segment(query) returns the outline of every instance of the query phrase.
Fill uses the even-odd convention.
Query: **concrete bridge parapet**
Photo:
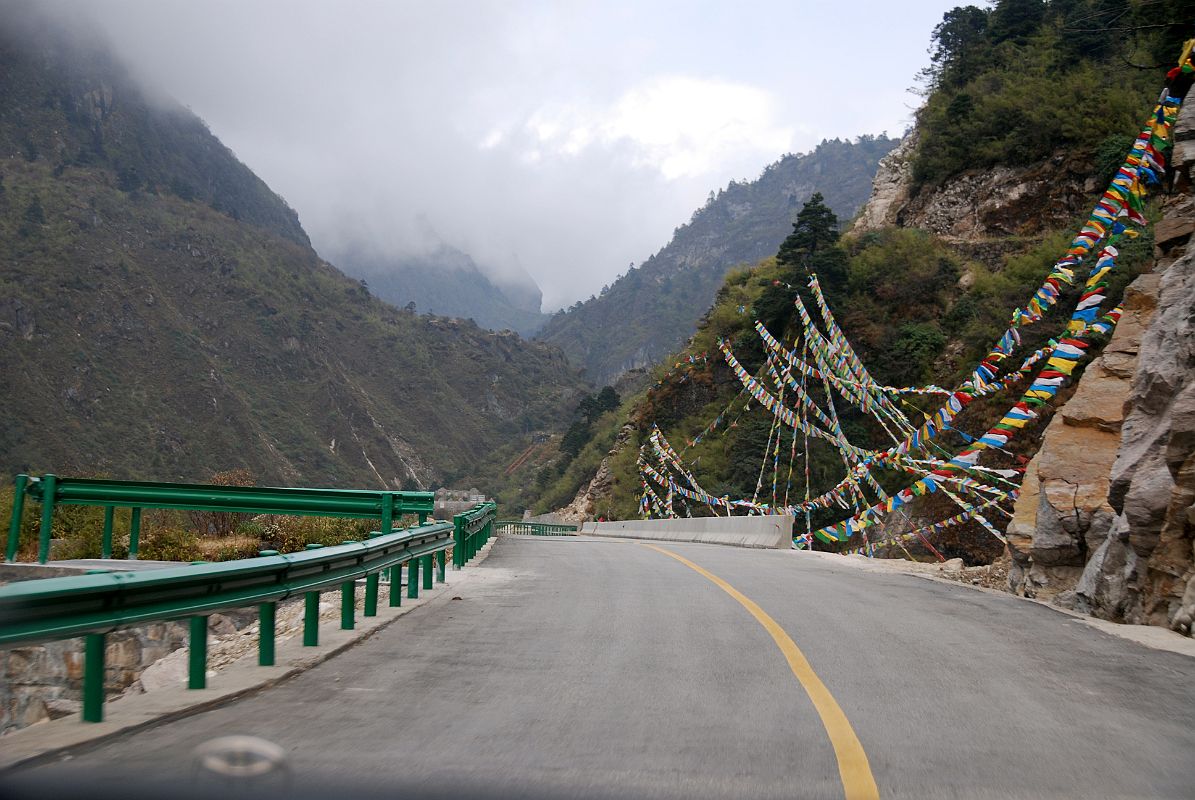
[[[719,544],[752,548],[791,549],[793,519],[792,515],[766,515],[762,516],[722,517],[647,520],[633,520],[609,522],[588,522],[583,524],[580,531],[581,535],[612,536],[610,537]]]

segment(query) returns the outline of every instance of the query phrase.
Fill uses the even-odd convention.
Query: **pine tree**
[[[955,7],[945,13],[942,21],[933,30],[930,52],[932,64],[919,74],[930,91],[942,85],[961,87],[975,75],[984,59],[986,48],[985,32],[988,25],[989,12],[974,6]]]
[[[822,193],[815,193],[803,206],[793,225],[793,231],[780,246],[777,256],[778,263],[787,265],[808,267],[811,258],[835,245],[839,239],[838,220],[835,214],[824,202]]]

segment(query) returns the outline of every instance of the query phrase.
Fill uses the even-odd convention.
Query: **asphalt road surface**
[[[285,748],[289,772],[264,778],[253,794],[307,792],[316,796],[518,796],[700,798],[800,797],[1015,798],[1195,797],[1195,660],[1110,636],[1039,604],[905,575],[869,572],[799,553],[671,543],[657,546],[614,540],[504,537],[457,600],[447,596],[402,618],[368,641],[280,686],[217,709],[125,737],[64,760],[17,773],[22,780],[65,779],[91,787],[136,785],[152,775],[210,795],[226,793],[194,768],[194,748],[210,738],[238,733],[262,737]]]

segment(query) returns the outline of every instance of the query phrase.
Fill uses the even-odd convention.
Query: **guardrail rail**
[[[484,502],[477,505],[468,512],[454,516],[454,535],[457,545],[454,549],[454,568],[460,569],[470,561],[492,536],[497,504],[490,502]]]
[[[49,559],[54,507],[61,505],[104,507],[102,558],[111,558],[114,515],[116,508],[129,508],[130,559],[137,559],[142,509],[149,508],[259,514],[269,514],[377,519],[384,533],[390,533],[395,520],[408,513],[417,514],[421,525],[434,510],[434,493],[426,492],[280,487],[254,487],[126,481],[60,477],[53,474],[38,476],[18,474],[14,482],[15,492],[5,560],[14,561],[19,545],[21,521],[27,499],[41,504],[38,562],[45,564]]]
[[[389,578],[389,606],[401,606],[402,568],[406,564],[408,599],[444,580],[448,550],[453,552],[454,569],[462,568],[490,538],[497,506],[484,502],[449,522],[425,522],[433,503],[433,493],[284,488],[237,487],[65,479],[49,475],[38,478],[18,476],[9,550],[13,554],[25,496],[42,503],[42,549],[46,555],[54,504],[100,505],[107,509],[105,536],[110,553],[110,511],[117,507],[166,508],[351,517],[381,520],[383,530],[371,533],[366,541],[349,541],[333,546],[311,544],[303,551],[285,554],[263,549],[258,557],[217,563],[200,563],[143,571],[94,570],[84,575],[31,580],[0,587],[0,647],[31,645],[66,638],[85,636],[82,719],[86,722],[103,721],[106,634],[131,625],[189,619],[188,688],[206,688],[208,617],[213,613],[257,605],[259,617],[258,665],[274,666],[277,603],[289,598],[304,597],[303,646],[315,647],[319,642],[319,598],[322,590],[341,587],[341,629],[355,628],[357,581],[365,579],[364,617],[376,616],[381,578]],[[411,511],[420,515],[420,525],[394,531],[393,520]]]

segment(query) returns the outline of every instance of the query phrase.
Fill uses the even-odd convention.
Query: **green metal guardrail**
[[[446,549],[455,547],[460,553],[462,527],[445,523],[428,524],[389,534],[373,533],[367,542],[349,542],[336,546],[309,545],[307,551],[283,555],[266,550],[257,558],[139,572],[115,572],[29,581],[0,587],[0,646],[12,646],[80,636],[86,636],[82,719],[89,722],[103,721],[105,634],[130,625],[186,618],[190,619],[189,689],[205,689],[208,614],[258,604],[260,622],[259,665],[274,665],[275,614],[278,601],[303,594],[305,598],[303,646],[318,646],[319,590],[338,585],[341,589],[341,628],[352,629],[355,624],[355,588],[358,578],[366,578],[365,616],[376,616],[380,574],[390,571],[390,606],[401,605],[401,566],[408,564],[408,597],[418,597],[420,567],[425,588],[432,588],[434,564],[443,582]],[[482,525],[463,541],[467,547],[489,527],[494,505],[488,504],[463,516]]]
[[[50,474],[38,477],[21,474],[16,476],[13,508],[6,551],[6,561],[14,561],[19,546],[20,526],[26,498],[41,503],[41,523],[39,539],[38,562],[45,564],[49,558],[53,510],[56,505],[79,505],[104,507],[102,558],[111,558],[114,514],[116,508],[128,507],[130,511],[130,559],[137,559],[142,509],[148,508],[243,513],[344,517],[380,520],[383,534],[392,532],[394,520],[406,513],[416,513],[422,525],[434,509],[434,493],[419,492],[301,488],[224,486],[65,478]]]
[[[460,569],[471,560],[492,536],[494,520],[496,516],[496,505],[493,501],[476,504],[470,511],[454,516],[454,537],[456,544],[453,551],[454,561],[454,569]]]
[[[575,525],[540,523],[517,520],[497,520],[495,524],[498,532],[517,535],[546,536],[566,536],[575,535],[578,529]]]

